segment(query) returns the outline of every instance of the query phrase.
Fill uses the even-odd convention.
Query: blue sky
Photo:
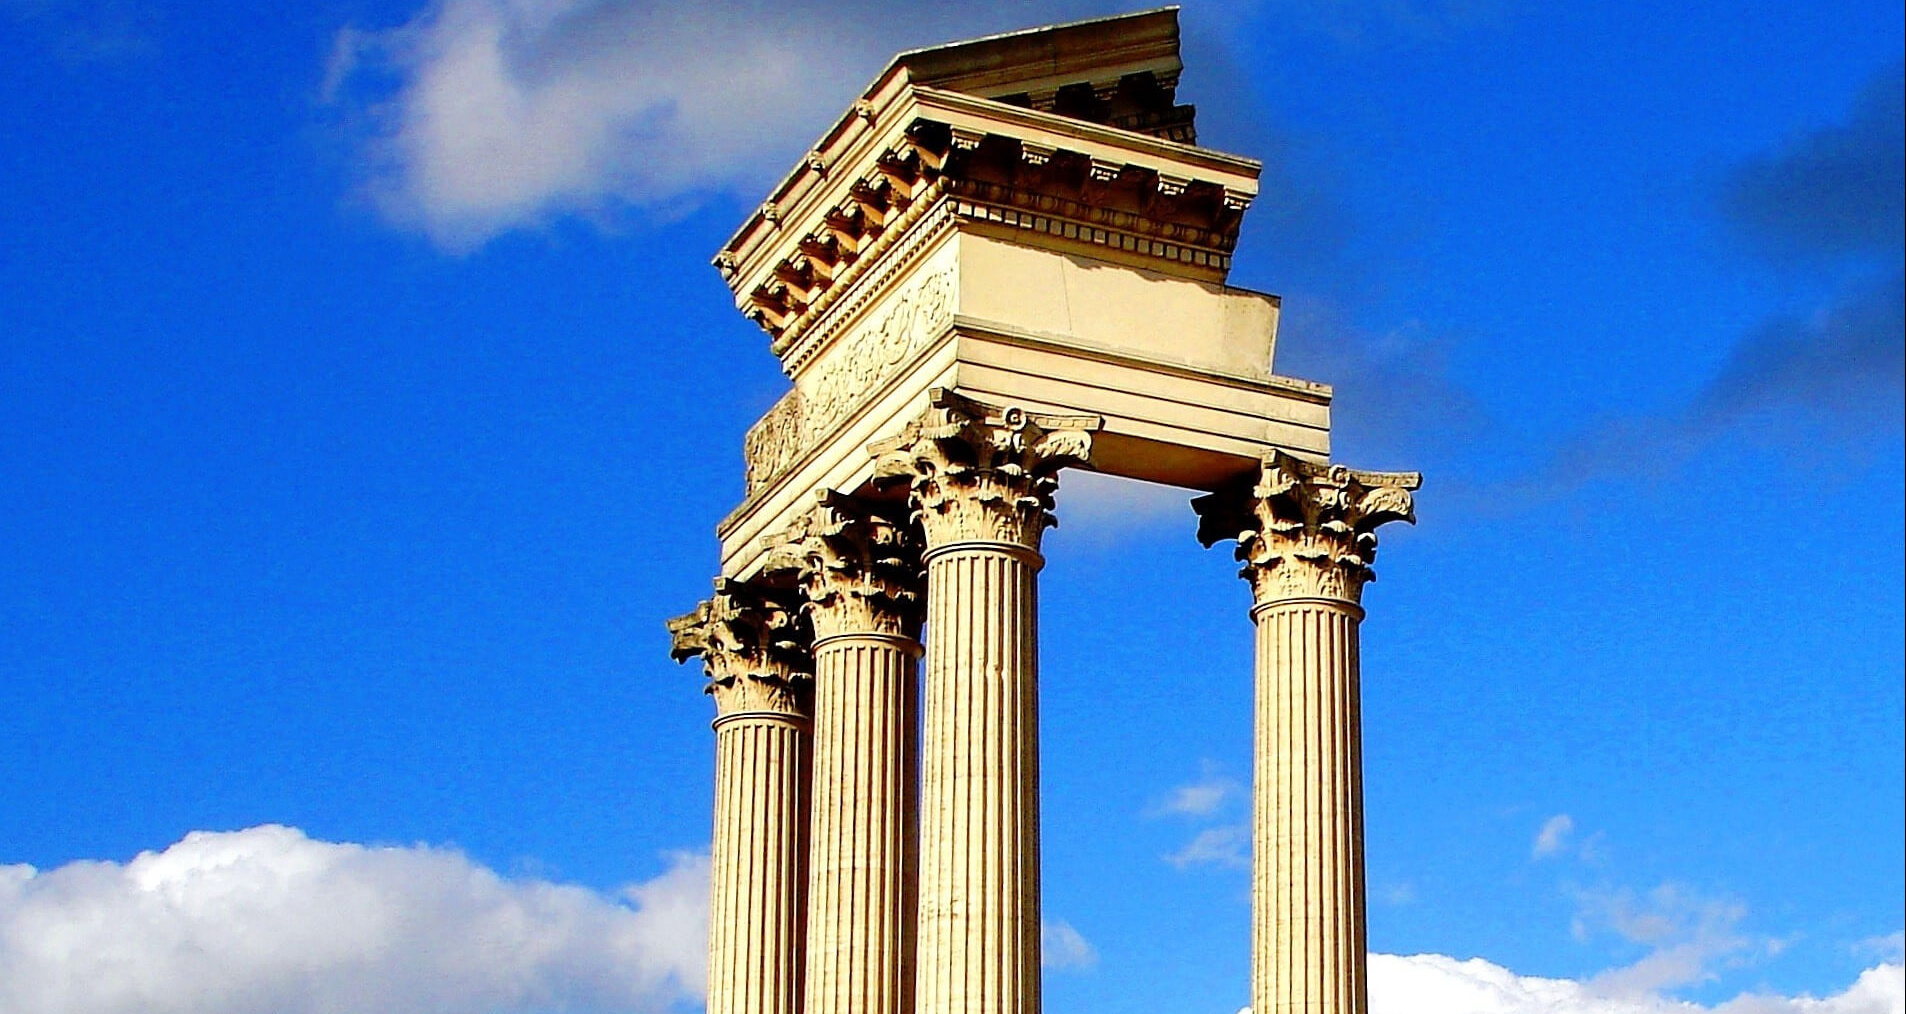
[[[916,18],[876,4],[663,6],[566,0],[260,5],[0,0],[0,298],[0,865],[0,999],[27,1011],[168,1010],[163,994],[112,993],[102,953],[136,954],[165,981],[231,982],[217,1010],[643,1010],[694,1003],[696,858],[709,839],[710,709],[694,672],[669,663],[661,622],[707,592],[715,523],[740,497],[740,434],[785,388],[762,334],[737,314],[707,259],[797,154],[896,49],[1116,8],[1072,2],[946,5]],[[1202,142],[1267,160],[1232,281],[1286,297],[1278,370],[1336,384],[1339,459],[1427,473],[1416,529],[1387,531],[1364,637],[1371,945],[1377,964],[1378,998],[1445,996],[1447,1012],[1534,1011],[1535,978],[1565,980],[1567,1013],[1668,1010],[1615,1004],[1843,995],[1831,1014],[1898,1011],[1851,989],[1873,967],[1897,999],[1903,856],[1901,10],[1889,3],[1262,3],[1189,5],[1182,99],[1199,104]],[[1198,549],[1182,494],[1069,477],[1042,587],[1049,1011],[1234,1011],[1245,1001],[1248,879],[1239,852],[1249,754],[1249,596],[1226,554]],[[193,966],[184,941],[233,941],[239,924],[262,940],[349,939],[315,974],[280,956]],[[540,926],[555,958],[500,984],[468,912]],[[110,945],[75,930],[96,910],[127,913]],[[356,931],[373,911],[410,927],[378,946]],[[238,873],[282,886],[221,909]]]

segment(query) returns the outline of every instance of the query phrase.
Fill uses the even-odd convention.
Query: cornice
[[[900,245],[897,236],[915,228],[943,193],[958,193],[964,215],[1103,246],[1212,281],[1226,275],[1241,215],[1256,196],[1259,162],[1139,133],[950,91],[907,85],[880,101],[864,100],[852,118],[865,125],[834,130],[715,259],[741,310],[768,331],[778,356],[797,346],[803,333],[867,272],[866,264]],[[1131,207],[1114,207],[1120,193]]]
[[[982,127],[988,132],[1017,136],[1017,132],[1054,134],[1071,140],[1068,150],[1120,159],[1121,163],[1157,171],[1163,166],[1180,166],[1197,170],[1204,176],[1224,181],[1253,196],[1263,164],[1259,160],[1039,110],[1012,105],[958,92],[917,86],[910,89],[917,117],[958,126],[972,125]]]

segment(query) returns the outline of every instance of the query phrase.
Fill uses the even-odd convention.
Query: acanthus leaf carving
[[[1312,463],[1277,450],[1267,455],[1253,484],[1197,498],[1193,503],[1200,517],[1199,538],[1207,547],[1223,540],[1236,540],[1236,558],[1244,564],[1239,576],[1251,581],[1258,604],[1293,598],[1331,598],[1358,603],[1364,585],[1375,578],[1376,528],[1394,521],[1415,522],[1413,492],[1422,485],[1419,473],[1388,473],[1353,470],[1340,465]]]
[[[873,634],[916,639],[923,609],[924,590],[918,537],[901,510],[824,489],[816,495],[816,505],[773,542],[766,567],[769,572],[792,572],[805,598],[816,640],[847,634]]]
[[[718,717],[744,713],[768,712],[806,719],[811,713],[811,630],[799,606],[798,597],[785,590],[723,578],[716,581],[715,594],[687,614],[668,620],[672,657],[679,663],[698,656],[702,660],[708,681],[706,692],[715,697]]]
[[[915,519],[923,527],[928,548],[969,541],[1013,544],[1037,551],[1043,530],[1057,523],[1052,514],[1060,469],[1090,463],[1093,435],[1103,424],[1097,416],[1062,416],[1033,413],[1017,406],[991,406],[936,388],[928,412],[896,437],[868,448],[876,455],[875,483],[887,486],[906,481]]]

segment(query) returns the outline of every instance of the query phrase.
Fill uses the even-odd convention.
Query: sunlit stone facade
[[[1366,1010],[1358,630],[1380,524],[1411,519],[1415,474],[1354,471],[1329,462],[1329,387],[1272,372],[1279,300],[1224,284],[1242,216],[1257,195],[1258,162],[1197,147],[1194,109],[1174,102],[1180,68],[1176,10],[1168,9],[976,40],[897,56],[715,257],[741,311],[764,329],[793,387],[747,434],[744,501],[717,527],[722,562],[715,595],[670,624],[677,658],[701,657],[717,709],[710,1014],[1035,1014],[1040,1008],[1038,589],[1042,532],[1055,522],[1062,469],[1084,468],[1204,491],[1194,504],[1199,539],[1234,541],[1253,592],[1256,635],[1251,1003],[1260,1013],[1359,1014]]]

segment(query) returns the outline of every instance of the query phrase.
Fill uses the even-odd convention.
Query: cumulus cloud
[[[1371,1014],[1901,1014],[1906,1004],[1906,973],[1899,964],[1884,964],[1865,971],[1847,990],[1824,998],[1746,994],[1712,1007],[1654,994],[1611,994],[1593,982],[1522,976],[1482,959],[1462,960],[1435,954],[1404,956],[1372,954],[1369,967]]]
[[[875,0],[796,0],[771,6],[735,0],[670,5],[654,0],[433,0],[400,26],[343,28],[337,34],[320,97],[347,127],[365,198],[393,224],[424,233],[445,249],[468,250],[509,229],[540,228],[567,214],[611,222],[625,211],[673,214],[715,194],[756,198],[896,52],[924,45],[1152,5],[1144,0],[972,0],[915,6],[901,19]],[[1486,20],[1500,0],[1364,0],[1326,5],[1256,0],[1194,8],[1186,17],[1195,45],[1263,16],[1344,39],[1443,35]],[[1203,56],[1195,101],[1222,108],[1248,89],[1236,77],[1224,53]],[[1287,192],[1270,213],[1289,226],[1312,202]],[[1219,117],[1240,130],[1261,130],[1262,111],[1228,116]],[[1285,186],[1275,152],[1260,152],[1272,158],[1266,186]]]
[[[1567,845],[1574,828],[1574,820],[1567,814],[1558,814],[1546,820],[1539,830],[1532,846],[1532,857],[1539,859],[1556,855]]]
[[[503,877],[453,850],[425,846],[379,847],[315,841],[292,827],[265,826],[229,833],[195,832],[163,851],[142,853],[127,863],[79,861],[45,872],[21,865],[0,867],[0,1010],[32,1014],[332,1014],[436,1012],[655,1012],[698,1001],[703,987],[707,875],[705,858],[678,856],[664,875],[610,897],[581,887]]]
[[[508,229],[541,227],[565,213],[600,218],[633,208],[664,215],[721,192],[753,197],[769,185],[897,50],[1105,9],[1076,0],[966,2],[922,7],[899,19],[874,2],[758,4],[737,0],[708,0],[690,7],[643,0],[436,0],[411,20],[391,29],[341,31],[325,78],[324,99],[355,127],[366,197],[392,223],[424,233],[446,249],[467,250]]]
[[[1095,967],[1099,959],[1096,949],[1066,920],[1053,920],[1042,923],[1042,962],[1045,968],[1083,970]]]

